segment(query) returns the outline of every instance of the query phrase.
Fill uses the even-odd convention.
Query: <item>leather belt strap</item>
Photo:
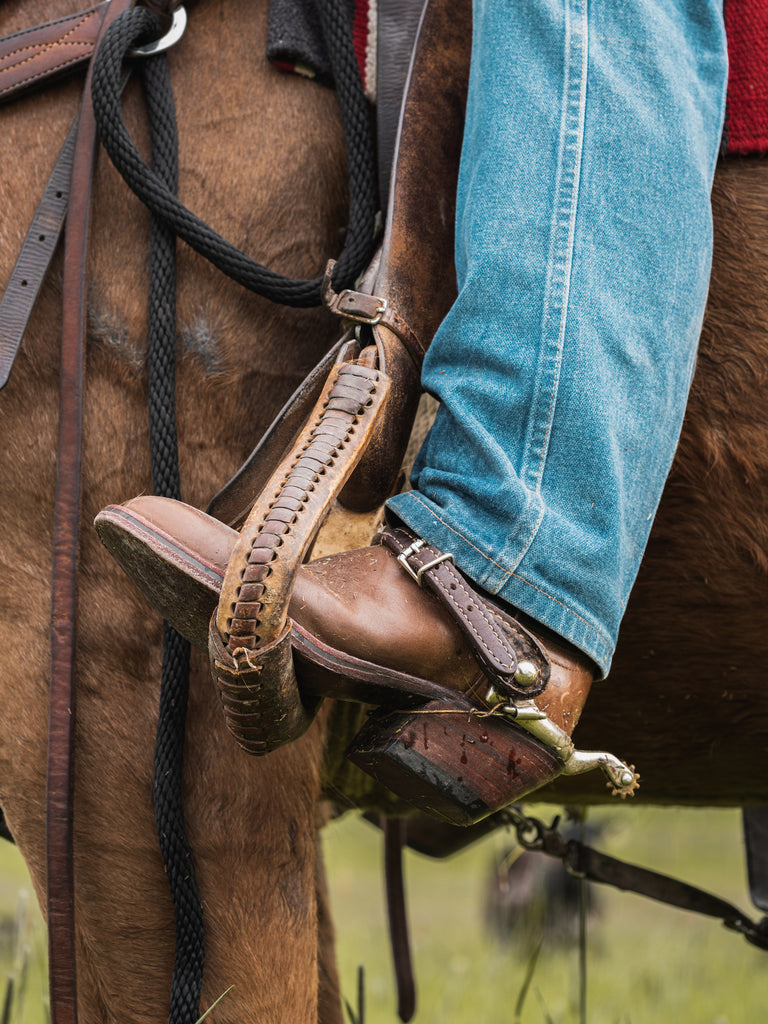
[[[750,894],[754,905],[764,912],[768,912],[768,806],[745,807],[742,813],[744,841],[745,846]]]
[[[38,294],[59,240],[67,211],[77,128],[77,120],[68,133],[34,216],[0,303],[0,388],[4,387],[8,380]]]
[[[71,193],[65,239],[58,455],[54,523],[48,770],[47,777],[47,839],[46,843],[50,1002],[53,1024],[75,1024],[77,1017],[72,816],[75,695],[76,584],[78,553],[85,335],[85,283],[91,188],[96,148],[96,129],[92,108],[89,70],[80,112],[74,155]],[[132,4],[133,0],[112,0],[101,26],[102,34],[112,19]]]
[[[395,149],[384,238],[378,263],[374,260],[358,293],[347,292],[349,306],[337,312],[367,327],[380,351],[380,367],[392,382],[396,397],[392,413],[383,418],[355,474],[351,477],[339,501],[354,511],[369,511],[387,500],[396,484],[420,396],[419,369],[423,353],[455,297],[456,286],[453,261],[455,191],[463,129],[462,116],[468,79],[471,35],[471,4],[429,0],[422,11],[417,42],[411,58],[396,141],[386,143],[388,153]],[[231,524],[237,523],[279,458],[286,454],[296,431],[275,423],[238,474],[225,485],[209,506],[209,513]],[[281,413],[294,425],[309,413],[323,374],[315,370]],[[401,20],[396,0],[388,1],[386,17],[402,28],[402,38],[411,36],[413,8]],[[365,316],[365,292],[386,298],[388,314]],[[401,89],[393,79],[391,89]]]
[[[420,373],[427,349],[402,316],[391,307],[387,299],[349,289],[336,294],[331,285],[332,271],[335,263],[332,259],[328,265],[323,284],[323,301],[329,311],[350,322],[373,326],[380,324],[386,327],[399,338],[413,360],[416,370]]]
[[[429,590],[440,602],[465,635],[479,663],[503,696],[529,698],[543,692],[550,675],[548,658],[538,641],[519,623],[475,590],[454,565],[452,556],[423,541],[407,529],[397,528],[380,534],[377,540],[396,554],[400,563],[419,585]],[[528,685],[518,685],[522,673],[536,680]]]
[[[405,894],[405,887],[402,852],[406,837],[407,826],[406,819],[399,817],[381,817],[380,822],[384,837],[384,860],[388,924],[398,997],[398,1014],[401,1021],[408,1022],[413,1016],[416,1006],[416,990],[411,957]]]
[[[0,39],[0,103],[17,96],[29,88],[38,86],[45,79],[73,71],[91,59],[109,2],[104,2],[95,7],[15,33]]]

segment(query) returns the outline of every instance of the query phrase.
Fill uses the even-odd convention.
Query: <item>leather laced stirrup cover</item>
[[[224,576],[218,608],[212,620],[209,641],[211,668],[230,729],[242,748],[252,754],[264,754],[300,736],[311,722],[317,703],[303,703],[293,669],[288,603],[296,572],[310,550],[320,524],[358,462],[385,407],[389,392],[389,380],[375,366],[375,350],[365,349],[358,359],[340,362],[333,369],[310,420],[290,457],[280,465],[251,511],[235,545]]]
[[[293,669],[288,608],[294,578],[335,498],[356,512],[376,508],[393,492],[418,405],[421,363],[428,343],[455,296],[455,276],[451,259],[456,180],[463,122],[455,113],[463,108],[467,84],[471,14],[468,4],[461,17],[454,17],[446,0],[432,0],[424,7],[402,107],[382,247],[359,290],[332,291],[330,263],[323,288],[325,305],[345,322],[347,330],[331,374],[299,438],[294,440],[252,507],[229,562],[209,640],[211,667],[229,727],[240,745],[251,754],[265,753],[299,736],[311,722],[318,703],[302,700]],[[254,477],[242,472],[217,500],[220,508],[243,508],[243,490]]]

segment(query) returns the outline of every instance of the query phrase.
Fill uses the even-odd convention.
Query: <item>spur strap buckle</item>
[[[396,559],[401,565],[416,582],[421,587],[423,586],[422,581],[422,575],[429,570],[444,562],[449,561],[455,565],[454,556],[450,553],[444,553],[422,565],[415,571],[408,562],[408,558],[416,554],[428,545],[423,539],[418,539],[406,548]]]

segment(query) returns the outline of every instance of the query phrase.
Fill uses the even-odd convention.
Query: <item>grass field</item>
[[[516,939],[500,943],[485,923],[488,892],[496,867],[513,845],[511,836],[499,833],[447,861],[432,861],[409,852],[406,863],[413,951],[418,989],[416,1024],[579,1024],[579,960],[577,948],[545,937],[520,1014],[515,1013],[537,935],[520,928]],[[757,1024],[765,1020],[768,1003],[768,957],[714,921],[652,903],[639,897],[600,888],[596,910],[589,922],[587,968],[587,1021],[592,1024]],[[753,917],[747,892],[737,812],[628,808],[593,811],[589,820],[602,826],[596,847],[607,852],[676,875],[734,902]],[[338,954],[344,995],[355,1005],[357,968],[362,963],[366,973],[366,1024],[387,1024],[397,1019],[385,924],[380,832],[349,816],[327,827],[324,840],[338,933]],[[17,976],[26,967],[28,978],[22,1016],[12,1016],[8,1024],[41,1024],[45,1019],[41,962],[44,956],[44,932],[31,896],[21,935],[17,923],[20,888],[29,887],[16,852],[4,843],[0,851],[0,983],[15,966]],[[553,812],[539,807],[533,811],[548,819]]]

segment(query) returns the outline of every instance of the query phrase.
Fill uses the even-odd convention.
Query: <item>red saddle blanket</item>
[[[725,20],[728,39],[729,67],[729,85],[722,151],[729,154],[768,153],[768,0],[725,0]]]

